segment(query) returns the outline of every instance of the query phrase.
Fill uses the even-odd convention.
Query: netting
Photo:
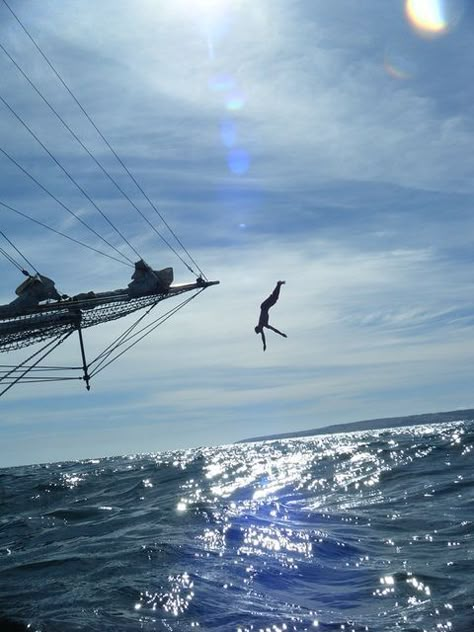
[[[171,288],[166,292],[131,298],[125,290],[80,300],[68,300],[37,307],[28,311],[24,310],[21,314],[16,313],[0,315],[0,352],[16,350],[44,341],[51,338],[55,338],[80,327],[84,329],[98,324],[121,318],[136,311],[196,288],[196,284],[190,284],[186,286]]]

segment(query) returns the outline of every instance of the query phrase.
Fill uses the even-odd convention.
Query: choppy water
[[[30,630],[45,632],[94,631],[186,631],[190,630],[255,631],[396,631],[470,632],[474,631],[474,421],[456,423],[268,442],[0,470],[0,616],[30,625]],[[10,630],[5,619],[0,630]]]

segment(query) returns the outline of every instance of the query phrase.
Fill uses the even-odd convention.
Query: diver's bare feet
[[[281,280],[276,283],[279,285],[281,285],[286,283],[286,281],[281,281]]]

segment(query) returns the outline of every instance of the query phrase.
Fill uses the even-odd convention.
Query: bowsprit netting
[[[71,330],[82,329],[121,318],[137,311],[192,290],[207,287],[217,282],[205,282],[203,283],[193,283],[172,287],[168,291],[150,295],[130,298],[125,290],[107,293],[88,299],[64,301],[38,306],[34,309],[25,310],[25,313],[13,314],[9,316],[0,317],[0,352],[9,351],[20,349],[39,342],[62,335]]]
[[[0,365],[0,396],[7,392],[11,387],[20,382],[62,381],[68,379],[83,379],[89,391],[91,378],[108,366],[188,303],[206,288],[219,282],[198,280],[194,283],[182,284],[136,296],[130,296],[131,288],[96,294],[92,297],[67,299],[25,309],[6,306],[1,307],[0,318],[0,352],[14,351],[43,342],[47,343],[24,361],[16,365]],[[138,318],[126,331],[121,334],[95,358],[88,362],[86,358],[82,330],[97,325],[119,319],[147,308],[146,313]],[[76,367],[45,367],[40,363],[76,330],[79,336],[82,364]],[[150,323],[143,325],[142,320],[160,303],[166,300],[193,291],[190,296]],[[82,376],[70,375],[71,371],[82,371]]]

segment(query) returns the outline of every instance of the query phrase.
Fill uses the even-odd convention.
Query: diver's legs
[[[266,311],[276,303],[279,297],[281,285],[285,283],[284,281],[278,281],[276,286],[272,293],[260,306],[262,310]]]
[[[267,325],[267,328],[282,336],[283,337],[287,338],[287,335],[284,333],[280,331],[274,327],[270,325]]]

